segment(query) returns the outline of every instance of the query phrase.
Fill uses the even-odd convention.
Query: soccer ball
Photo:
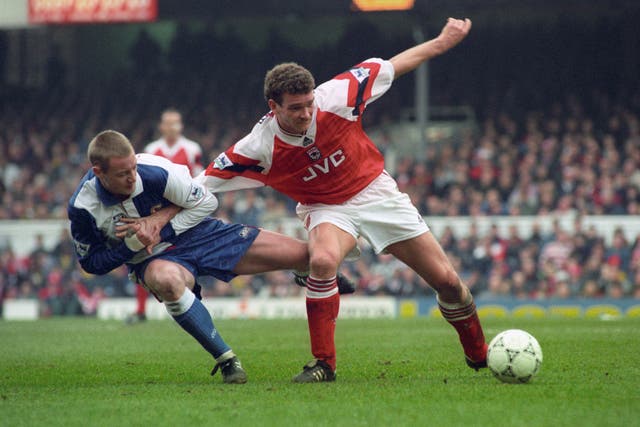
[[[537,340],[532,335],[522,330],[512,329],[501,332],[491,340],[488,347],[487,362],[488,366],[496,378],[503,382],[510,383],[526,383],[537,374],[540,368],[543,358],[542,350]]]

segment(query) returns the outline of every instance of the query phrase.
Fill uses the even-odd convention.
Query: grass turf
[[[339,320],[337,336],[339,366],[337,383],[296,385],[289,381],[309,358],[305,320],[257,320],[217,321],[217,325],[241,358],[250,378],[246,385],[225,385],[208,375],[213,364],[208,355],[190,337],[169,321],[156,321],[131,327],[92,319],[54,319],[29,323],[0,321],[0,426],[38,425],[225,425],[404,426],[432,425],[569,426],[632,425],[640,420],[640,320],[484,320],[488,338],[509,327],[526,329],[539,339],[545,356],[541,372],[529,385],[508,385],[500,383],[486,370],[477,373],[465,367],[454,330],[440,319],[387,320]]]

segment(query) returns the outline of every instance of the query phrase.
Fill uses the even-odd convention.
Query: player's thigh
[[[286,236],[282,234],[264,230],[261,230],[251,246],[242,258],[236,265],[233,271],[237,274],[255,274],[270,271],[287,269],[305,271],[308,269],[309,259],[308,244],[304,241]]]
[[[451,263],[444,251],[431,232],[424,232],[423,234],[403,241],[397,242],[387,247],[385,250],[406,264],[415,271],[428,283],[437,290],[440,291],[452,286],[456,287],[460,284],[460,280]]]
[[[358,210],[348,204],[331,206],[325,205],[303,205],[299,204],[296,210],[299,217],[303,222],[309,233],[310,272],[319,277],[335,275],[338,267],[347,254],[356,247],[358,232]]]
[[[346,256],[350,252],[355,248],[357,241],[355,237],[350,233],[332,223],[325,222],[317,225],[309,231],[309,250],[312,268],[314,263],[338,266]]]
[[[183,266],[173,261],[162,259],[155,259],[148,264],[144,272],[144,282],[146,286],[164,300],[175,300],[182,296],[185,287],[192,288],[195,282],[195,278],[191,272]]]

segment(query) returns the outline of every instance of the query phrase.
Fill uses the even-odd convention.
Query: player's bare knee
[[[325,276],[335,275],[337,271],[340,260],[337,255],[325,250],[317,250],[311,255],[310,259],[309,264],[312,274],[320,275]]]
[[[186,284],[182,273],[177,266],[167,263],[163,263],[156,265],[150,265],[145,274],[145,283],[151,288],[165,301],[174,301],[180,298],[184,291]]]

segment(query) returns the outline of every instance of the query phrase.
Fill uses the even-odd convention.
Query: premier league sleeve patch
[[[191,184],[191,186],[189,194],[187,197],[186,202],[196,202],[203,198],[205,193],[203,187],[200,186],[195,184]]]
[[[86,256],[89,252],[90,248],[90,244],[86,243],[84,243],[74,240],[74,244],[77,255],[81,258]]]
[[[214,168],[221,170],[223,170],[228,167],[232,167],[233,163],[228,157],[226,153],[222,153],[214,160],[213,165],[214,163]]]
[[[361,83],[367,79],[370,75],[370,70],[367,68],[363,67],[359,67],[357,68],[353,68],[348,71],[356,78],[356,80],[360,83]]]

